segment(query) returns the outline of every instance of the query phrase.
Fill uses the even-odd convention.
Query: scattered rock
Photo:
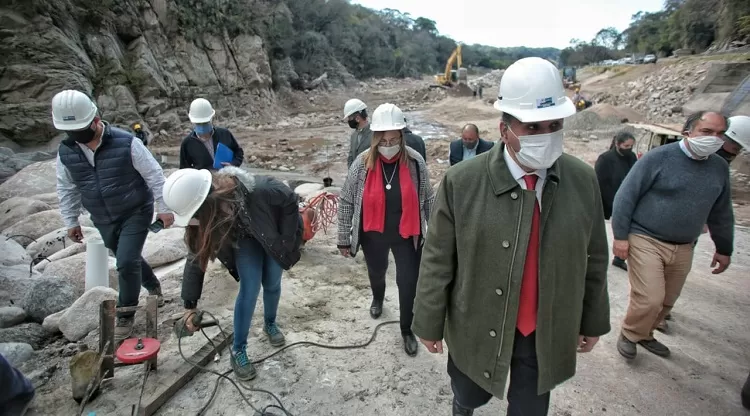
[[[18,265],[30,265],[31,259],[21,245],[13,239],[5,236],[0,236],[0,266],[4,267]]]
[[[33,214],[51,209],[50,205],[40,201],[31,198],[21,197],[14,197],[0,203],[0,231],[5,229],[10,226],[15,224],[21,220]]]
[[[14,326],[19,324],[23,322],[26,318],[26,312],[22,308],[18,307],[0,307],[0,328],[6,328]]]
[[[0,343],[0,353],[12,366],[17,367],[30,358],[34,350],[31,345],[25,343],[13,342],[6,343]]]
[[[9,328],[0,329],[0,343],[27,343],[35,350],[41,349],[48,342],[51,335],[38,323],[25,323]]]
[[[80,403],[86,395],[88,385],[93,378],[97,375],[100,370],[99,363],[99,356],[95,351],[87,350],[75,355],[70,361],[69,367],[72,386],[73,399]],[[92,396],[96,395],[97,391],[95,391]]]
[[[22,301],[22,307],[33,320],[41,324],[47,316],[71,306],[76,301],[77,295],[75,285],[71,282],[65,279],[56,277],[41,277],[43,278],[37,279]]]
[[[83,338],[90,332],[96,329],[99,324],[99,318],[100,304],[105,300],[113,300],[117,299],[118,293],[115,289],[100,287],[94,287],[86,292],[71,305],[63,315],[59,318],[59,329],[68,341],[77,341]]]
[[[184,229],[180,228],[172,228],[163,230],[158,233],[150,233],[143,250],[143,256],[152,268],[174,262],[187,256],[187,248],[184,241]]]

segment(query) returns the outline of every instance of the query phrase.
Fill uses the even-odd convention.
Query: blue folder
[[[214,159],[214,163],[213,167],[218,170],[223,167],[222,162],[229,163],[233,160],[234,155],[232,150],[220,142],[217,146]]]

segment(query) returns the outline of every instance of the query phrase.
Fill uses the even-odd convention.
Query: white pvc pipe
[[[100,286],[109,287],[108,252],[102,240],[91,240],[87,242],[85,280],[85,290],[87,291],[93,287]]]

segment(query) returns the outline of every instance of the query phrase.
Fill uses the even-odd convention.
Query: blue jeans
[[[235,305],[234,316],[234,336],[233,347],[235,352],[242,350],[246,347],[252,319],[261,285],[263,286],[264,319],[266,326],[275,323],[281,292],[282,267],[270,256],[266,253],[261,244],[256,239],[243,239],[238,242],[238,247],[235,251],[235,258],[236,266],[240,279],[240,286]]]

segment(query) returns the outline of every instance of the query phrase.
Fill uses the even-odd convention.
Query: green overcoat
[[[423,251],[414,310],[413,332],[419,337],[428,340],[445,339],[455,365],[481,387],[499,398],[503,397],[513,348],[520,290],[536,193],[522,189],[511,174],[503,157],[504,145],[450,168],[441,183],[434,205]],[[610,332],[609,298],[607,286],[608,246],[600,192],[594,170],[579,159],[564,153],[548,171],[542,194],[538,310],[536,343],[539,371],[538,394],[549,391],[575,374],[578,335],[600,336]]]

